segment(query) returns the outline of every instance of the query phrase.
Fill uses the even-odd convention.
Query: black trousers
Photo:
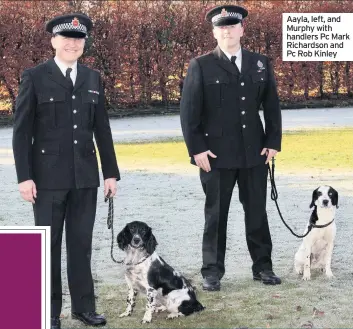
[[[267,175],[267,165],[255,166],[257,167],[242,169],[213,169],[208,173],[200,169],[200,178],[206,198],[205,205],[205,222],[202,247],[203,257],[203,264],[201,270],[202,276],[215,275],[221,279],[225,272],[225,267],[224,263],[226,248],[227,226],[229,208],[233,190],[237,181],[239,190],[239,200],[242,204],[245,215],[245,223],[246,239],[249,252],[253,262],[252,271],[255,273],[267,269],[272,270],[271,251],[272,253],[272,243],[268,223],[266,209]]]
[[[91,257],[92,235],[96,212],[97,192],[97,188],[91,188],[87,189],[53,190],[38,190],[36,202],[33,206],[35,221],[36,226],[51,226],[51,316],[60,316],[62,307],[61,255],[63,226],[65,221],[67,260],[67,268],[68,282],[71,298],[71,306],[72,312],[86,312],[95,311],[95,303],[94,288],[91,270]]]

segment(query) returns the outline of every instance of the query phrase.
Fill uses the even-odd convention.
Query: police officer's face
[[[56,55],[63,61],[68,63],[72,63],[76,61],[82,54],[84,49],[85,42],[85,38],[72,38],[60,35],[58,35],[52,38],[52,45],[53,47],[56,51]]]
[[[244,31],[242,26],[241,23],[239,23],[234,25],[220,26],[215,26],[213,29],[213,33],[218,42],[218,45],[222,48],[231,50],[238,47],[240,43],[240,39],[243,35],[243,31]]]

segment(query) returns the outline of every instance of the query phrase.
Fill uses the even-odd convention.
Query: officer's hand
[[[116,194],[117,190],[117,183],[116,178],[109,178],[104,180],[104,196],[108,196],[107,195],[110,189],[112,193],[111,196],[112,197]]]
[[[273,157],[277,154],[277,151],[273,149],[265,148],[264,147],[261,153],[261,155],[267,154],[267,158],[265,164],[268,164],[269,162],[272,158]]]
[[[28,181],[21,182],[19,185],[19,190],[21,195],[23,199],[30,202],[34,204],[35,202],[34,198],[38,197],[37,196],[37,192],[35,182],[34,184],[33,180],[26,180]]]
[[[196,155],[194,155],[194,158],[197,166],[207,172],[211,171],[210,163],[209,162],[208,155],[212,157],[212,158],[216,158],[217,156],[213,154],[210,150],[203,152]]]

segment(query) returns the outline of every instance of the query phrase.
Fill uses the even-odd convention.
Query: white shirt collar
[[[58,66],[62,72],[65,77],[66,75],[66,71],[69,66],[61,61],[56,55],[54,58],[55,63],[58,65]],[[77,71],[77,61],[71,66],[72,70],[71,74],[75,74]]]
[[[242,62],[242,48],[240,47],[238,51],[233,55],[220,48],[231,62],[231,56],[236,56],[236,60],[235,63],[237,66],[240,72],[241,72]]]
[[[221,49],[228,58],[230,60],[231,60],[231,56],[236,56],[236,61],[239,61],[237,60],[241,61],[242,57],[242,48],[240,47],[238,51],[233,55],[222,49]]]

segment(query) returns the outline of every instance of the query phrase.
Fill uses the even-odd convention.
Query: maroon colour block
[[[41,234],[37,233],[0,233],[0,279],[1,291],[0,298],[1,322],[1,328],[22,329],[41,329],[41,323],[41,249],[46,247],[41,245]]]

